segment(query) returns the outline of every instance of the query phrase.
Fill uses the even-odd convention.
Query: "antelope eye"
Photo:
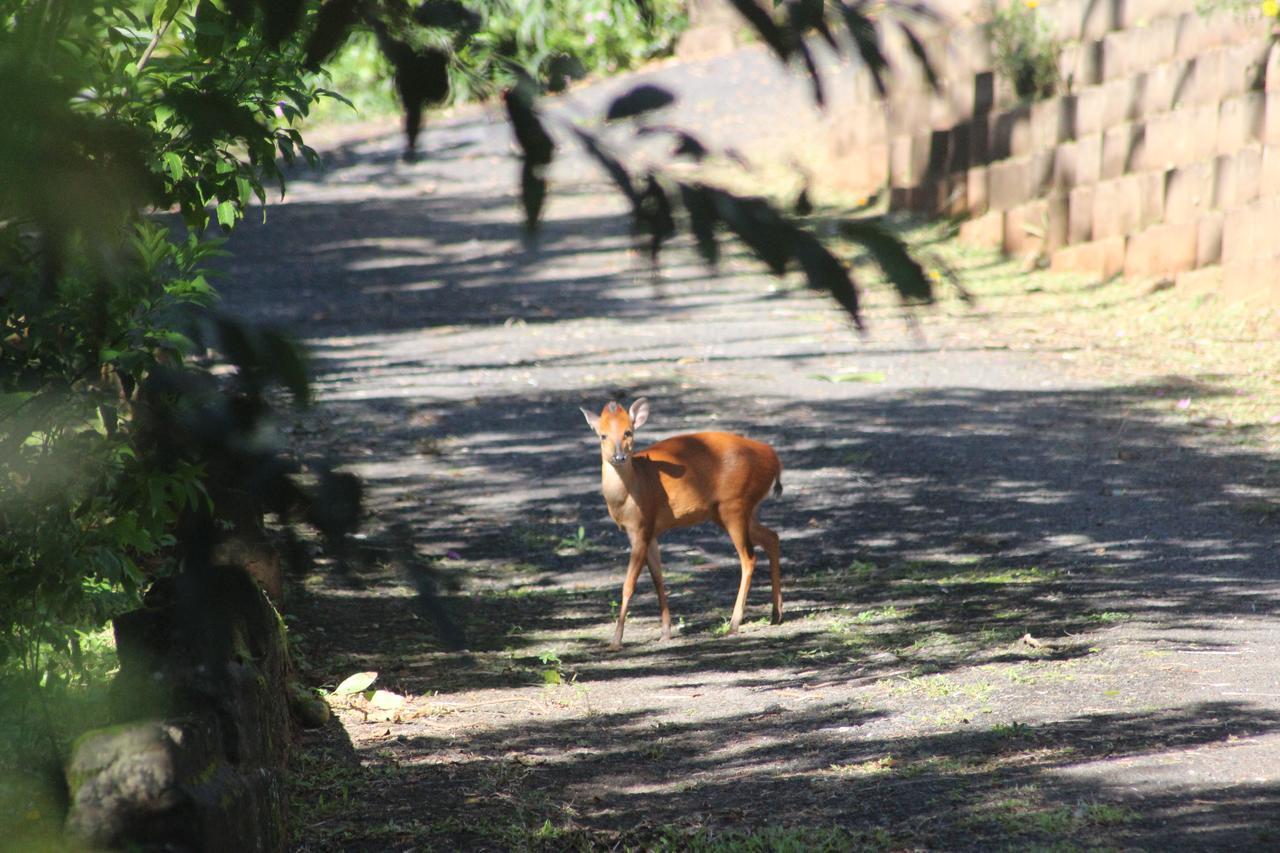
[[[624,437],[631,437],[633,436],[633,432],[631,430],[627,430],[624,434]]]
[[[605,441],[606,440],[606,436],[603,434],[601,434],[600,437],[601,441]]]

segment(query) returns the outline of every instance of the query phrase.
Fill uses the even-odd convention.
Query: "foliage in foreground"
[[[220,242],[204,234],[211,219],[229,229],[273,180],[283,189],[281,162],[312,154],[288,119],[306,113],[320,93],[302,75],[302,44],[272,36],[269,15],[240,21],[214,3],[94,1],[14,2],[0,3],[0,90],[6,93],[7,120],[0,127],[0,162],[7,164],[0,188],[0,592],[0,670],[10,715],[22,722],[36,699],[47,710],[40,748],[64,746],[47,712],[49,700],[81,687],[90,675],[81,639],[133,604],[147,579],[175,568],[180,519],[209,512],[209,458],[174,432],[175,424],[215,426],[220,411],[214,382],[194,397],[190,380],[177,381],[191,358],[213,347],[239,365],[237,395],[248,400],[271,375],[245,366],[266,356],[297,390],[304,384],[300,362],[285,339],[218,321],[210,311],[216,300],[203,269]],[[141,219],[142,209],[178,210],[187,228]],[[241,423],[254,422],[257,414],[237,413]]]

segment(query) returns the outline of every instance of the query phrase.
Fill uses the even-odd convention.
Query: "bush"
[[[572,81],[593,74],[612,74],[634,67],[651,58],[669,54],[688,21],[680,0],[659,0],[644,5],[647,15],[634,0],[493,0],[477,9],[484,21],[479,31],[459,48],[449,73],[454,102],[480,101],[513,84],[518,73],[527,74],[548,91],[560,91]],[[348,120],[391,113],[397,109],[388,61],[382,56],[372,32],[365,29],[355,32],[315,79],[349,99],[355,110],[330,102],[321,103],[313,116],[318,120]],[[453,34],[419,27],[417,33],[397,32],[406,41],[448,46]]]
[[[635,0],[497,0],[487,7],[485,26],[460,52],[464,78],[458,92],[470,98],[485,97],[513,82],[512,65],[518,66],[550,91],[558,91],[574,80],[590,74],[610,74],[625,70],[653,57],[668,54],[687,23],[682,4],[673,0],[660,0],[643,6],[650,12],[644,16]]]
[[[996,72],[1011,84],[1020,100],[1029,101],[1048,98],[1057,93],[1060,83],[1059,58],[1062,45],[1053,37],[1050,27],[1037,10],[1039,0],[1015,0],[994,12],[991,28]]]
[[[301,37],[268,47],[268,16],[237,20],[213,3],[177,0],[148,4],[119,0],[0,0],[0,90],[5,93],[6,115],[0,129],[0,326],[0,390],[0,678],[7,735],[35,700],[47,737],[20,736],[22,749],[60,747],[69,733],[52,731],[49,698],[90,676],[80,639],[137,602],[143,583],[177,565],[173,548],[181,515],[208,510],[206,457],[199,452],[160,452],[155,401],[179,406],[182,393],[143,395],[155,376],[184,370],[190,356],[205,351],[193,336],[215,297],[201,269],[219,243],[204,234],[211,219],[230,229],[270,181],[284,186],[278,158],[314,157],[289,121],[306,114],[320,93],[301,73]],[[158,224],[143,217],[146,209],[177,210],[186,222]]]

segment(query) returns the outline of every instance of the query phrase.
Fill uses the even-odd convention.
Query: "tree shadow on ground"
[[[621,846],[689,848],[700,834],[779,824],[805,847],[821,847],[827,827],[843,831],[827,847],[989,849],[994,838],[1020,848],[1075,838],[1080,845],[1228,847],[1274,845],[1280,792],[1273,784],[1104,785],[1097,766],[1242,747],[1277,733],[1277,714],[1251,703],[1186,700],[1173,707],[1101,708],[1051,719],[1043,704],[1081,687],[1072,667],[1090,667],[1119,626],[1139,626],[1148,648],[1216,653],[1235,645],[1239,622],[1276,610],[1274,503],[1265,500],[1276,462],[1242,449],[1203,450],[1192,429],[1151,415],[1150,402],[1180,392],[1177,382],[1084,390],[880,389],[815,393],[766,385],[728,394],[709,381],[675,381],[669,371],[583,392],[463,381],[456,374],[552,366],[564,377],[607,372],[620,358],[609,339],[563,354],[513,355],[494,343],[452,335],[452,327],[545,322],[582,319],[683,322],[707,299],[739,313],[761,313],[770,295],[755,282],[710,281],[688,264],[684,291],[658,305],[642,269],[617,262],[629,239],[621,215],[589,208],[550,217],[537,252],[506,213],[516,198],[485,195],[309,201],[274,210],[272,230],[237,233],[229,293],[251,286],[256,265],[284,272],[253,303],[256,315],[318,339],[316,370],[330,428],[361,467],[376,516],[350,555],[324,555],[290,600],[317,681],[331,685],[354,669],[377,669],[380,686],[415,698],[419,718],[392,723],[334,760],[342,767],[313,811],[322,847],[384,849],[397,843],[488,849]],[[656,400],[651,437],[712,425],[769,441],[781,451],[787,492],[760,512],[783,537],[786,624],[717,637],[738,579],[726,537],[709,526],[663,538],[672,609],[684,629],[671,644],[656,643],[656,603],[644,581],[620,656],[603,654],[625,557],[624,539],[604,516],[596,452],[576,407],[644,393]],[[1113,676],[1156,705],[1170,697],[1149,682],[1177,677],[1150,668]],[[756,351],[802,365],[826,350],[760,337]],[[638,366],[671,366],[663,342],[626,344]],[[701,714],[687,720],[643,691],[680,691]],[[477,715],[486,702],[531,704],[537,715]],[[426,399],[412,380],[431,370],[455,374]],[[624,688],[637,698],[628,711],[592,707]],[[708,369],[759,357],[726,351],[702,361]],[[952,352],[926,342],[879,352]],[[729,704],[740,693],[763,697],[750,709]],[[748,620],[764,613],[760,578]],[[1196,396],[1226,393],[1202,376]],[[445,724],[447,714],[474,715],[475,723]],[[543,691],[548,671],[569,684]],[[911,724],[894,730],[890,707]]]
[[[1225,789],[1188,783],[1176,788],[1107,786],[1072,772],[1080,767],[1148,760],[1173,752],[1216,749],[1229,752],[1280,732],[1280,715],[1231,701],[1144,712],[1099,712],[1041,725],[963,726],[954,731],[884,739],[858,735],[877,715],[843,704],[811,706],[802,710],[773,709],[690,724],[672,723],[654,713],[596,714],[570,720],[526,720],[469,734],[466,743],[431,737],[393,737],[365,767],[328,768],[311,787],[311,832],[298,849],[368,849],[398,843],[441,844],[456,849],[734,849],[733,838],[754,834],[771,849],[787,842],[798,849],[1015,849],[1068,843],[1076,848],[1263,849],[1280,838],[1280,786],[1248,783]],[[340,795],[359,784],[381,805],[375,816],[343,813]],[[450,756],[441,763],[421,764],[417,758],[429,754]]]
[[[857,733],[881,714],[855,704],[774,709],[681,724],[656,711],[479,725],[466,738],[470,759],[421,768],[414,757],[457,750],[456,735],[401,734],[387,743],[387,783],[466,821],[396,813],[420,834],[464,846],[654,844],[661,834],[767,825],[783,813],[798,828],[842,827],[861,843],[979,849],[998,836],[1017,846],[1061,839],[1149,847],[1194,837],[1199,848],[1266,844],[1275,834],[1276,786],[1115,788],[1070,772],[1102,762],[1205,747],[1225,749],[1277,731],[1277,714],[1246,703],[1192,703],[1151,711],[1102,711],[1059,722],[971,728],[990,689],[1005,703],[1035,700],[1007,671],[1035,680],[1089,659],[1117,623],[1139,625],[1162,648],[1212,652],[1233,646],[1236,619],[1275,611],[1274,515],[1250,510],[1248,495],[1263,487],[1275,464],[1245,450],[1199,450],[1191,430],[1145,413],[1142,403],[1168,387],[1150,386],[1071,391],[934,390],[839,400],[737,399],[657,385],[626,390],[682,402],[681,419],[704,420],[772,442],[783,455],[787,492],[763,506],[761,516],[782,534],[787,623],[729,638],[714,636],[736,588],[737,570],[724,534],[708,526],[663,538],[673,611],[684,633],[670,644],[655,643],[656,606],[642,583],[621,655],[602,656],[626,552],[603,513],[594,448],[577,413],[580,394],[549,392],[487,397],[483,404],[388,399],[342,404],[378,432],[381,452],[414,456],[422,437],[419,416],[429,414],[430,432],[457,437],[434,457],[458,477],[409,468],[373,486],[380,513],[436,572],[463,576],[463,590],[436,588],[434,602],[460,627],[468,652],[442,651],[432,618],[414,614],[404,572],[369,566],[367,592],[336,607],[325,583],[308,587],[294,607],[327,615],[326,657],[333,679],[355,666],[380,669],[390,690],[421,696],[538,686],[547,667],[539,655],[550,647],[565,678],[592,691],[661,677],[706,698],[725,688],[805,692],[873,685],[911,697],[953,691],[927,707],[950,732],[871,737]],[[763,613],[766,582],[758,578],[749,619]]]

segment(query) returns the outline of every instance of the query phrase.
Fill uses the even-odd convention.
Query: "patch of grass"
[[[857,560],[853,560],[850,564],[847,570],[848,574],[855,579],[862,580],[868,579],[874,575],[877,569],[875,565],[868,562]]]
[[[977,566],[975,568],[939,577],[932,577],[913,575],[914,580],[945,586],[976,585],[1002,585],[1043,583],[1057,578],[1060,574],[1055,570],[1045,570],[1037,567],[998,569],[987,569]]]
[[[1102,624],[1109,624],[1130,621],[1133,617],[1131,613],[1120,611],[1102,611],[1088,614],[1086,616],[1087,621]]]
[[[828,767],[826,772],[839,776],[872,776],[891,772],[899,765],[891,753],[887,755],[857,763],[832,764]]]
[[[881,607],[860,611],[851,618],[855,624],[866,624],[904,619],[911,615],[911,608],[898,609],[894,604]]]
[[[576,531],[561,537],[555,546],[556,553],[561,555],[582,553],[596,547],[587,537],[585,526],[579,525]]]
[[[1019,739],[1028,737],[1031,733],[1031,729],[1027,724],[1014,721],[1013,722],[997,724],[991,728],[991,734],[999,738],[1015,738]]]
[[[879,828],[858,832],[851,832],[842,828],[771,826],[763,829],[735,830],[721,832],[703,828],[684,830],[672,828],[661,830],[657,838],[645,839],[637,849],[649,851],[692,853],[834,853],[852,850],[888,850],[902,847],[903,843],[886,830]],[[624,849],[634,849],[624,843]]]
[[[995,691],[995,685],[984,681],[965,683],[945,675],[919,675],[908,677],[901,677],[883,680],[877,683],[886,686],[891,693],[905,694],[932,699],[963,698],[981,701],[986,699]]]
[[[882,371],[840,371],[832,374],[813,374],[810,378],[833,383],[845,383],[849,382],[872,383],[876,384],[885,382],[886,376]]]
[[[1093,849],[1097,843],[1088,837],[1091,830],[1113,828],[1133,821],[1139,816],[1132,809],[1108,803],[1082,802],[1073,805],[1048,803],[1036,786],[1023,786],[994,797],[983,804],[981,817],[974,817],[973,823],[995,825],[1002,832],[1019,838],[1036,837],[1052,839],[1055,845],[1065,838],[1069,838],[1079,846],[1070,849]]]

